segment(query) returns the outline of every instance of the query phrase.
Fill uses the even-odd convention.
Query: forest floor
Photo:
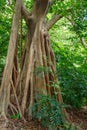
[[[69,114],[70,119],[74,125],[79,127],[80,129],[78,130],[87,130],[87,107],[83,107],[85,108],[80,110],[76,109],[68,109],[67,111]]]
[[[47,130],[43,128],[42,128],[40,124],[41,123],[39,123],[36,121],[31,120],[31,121],[25,123],[21,120],[13,119],[8,119],[10,120],[5,122],[3,118],[0,118],[0,130]],[[78,110],[74,109],[68,109],[67,111],[70,117],[70,119],[75,126],[78,126],[79,129],[77,130],[87,130],[87,109],[82,109],[80,110],[76,109]]]

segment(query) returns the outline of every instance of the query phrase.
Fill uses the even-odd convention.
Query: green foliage
[[[76,0],[76,3],[74,0],[73,5],[73,10],[71,12],[71,19],[73,19],[74,23],[73,29],[76,33],[80,35],[80,37],[86,37],[87,35],[87,1],[86,0],[80,1],[82,0],[79,0],[79,2]]]
[[[64,115],[62,114],[61,109],[63,106],[64,105],[61,105],[54,99],[48,96],[39,95],[37,98],[38,100],[38,102],[34,104],[32,109],[33,117],[39,120],[40,122],[41,120],[42,125],[50,130],[54,130],[58,127],[56,126],[62,126],[65,121]]]
[[[33,4],[33,0],[24,0],[25,4],[29,11],[31,11]]]
[[[70,22],[71,20],[72,26],[70,24],[69,28],[75,32],[76,32],[79,37],[83,37],[86,38],[87,41],[87,0],[78,0],[80,1],[76,0],[62,0],[64,1],[53,0],[52,2],[52,6],[50,6],[48,17],[48,19],[51,19],[54,14],[57,14],[63,16],[67,18],[69,18]]]
[[[81,107],[87,103],[87,75],[86,73],[87,67],[86,65],[87,63],[85,59],[85,56],[84,51],[81,51],[81,47],[80,49],[77,45],[76,49],[71,52],[68,47],[67,47],[64,52],[64,49],[62,53],[62,49],[59,53],[60,57],[60,59],[57,56],[57,67],[59,76],[60,84],[64,93],[66,94],[62,96],[64,96],[64,100],[65,102],[70,104],[74,107]],[[58,66],[59,59],[60,61],[60,63]],[[77,52],[78,54],[74,53]],[[84,69],[83,67],[84,65]]]
[[[71,31],[68,28],[68,22],[64,23],[65,21],[66,20],[61,20],[58,24],[54,26],[54,28],[50,31],[50,35],[52,35],[52,40],[51,38],[52,46],[53,48],[55,53],[57,66],[57,70],[59,82],[63,93],[64,102],[67,104],[70,104],[71,106],[80,108],[85,105],[87,104],[87,57],[87,50],[86,46],[85,48],[80,44],[78,39],[76,35]],[[59,30],[56,30],[56,26],[58,25],[59,26]],[[57,32],[58,35],[57,35],[53,32]],[[62,36],[62,41],[61,39]]]
[[[62,129],[61,127],[59,130],[78,130],[80,129],[75,126],[72,126],[72,124],[64,124]]]
[[[37,98],[38,102],[33,104],[32,109],[33,118],[36,119],[41,122],[42,126],[48,129],[49,130],[58,130],[56,129],[63,130],[79,130],[76,126],[72,126],[72,124],[69,124],[65,122],[65,118],[63,114],[62,113],[61,108],[63,108],[67,106],[63,104],[60,105],[55,99],[48,96],[38,95]]]
[[[17,114],[9,116],[11,117],[9,118],[16,119],[20,119],[20,113],[18,112]]]

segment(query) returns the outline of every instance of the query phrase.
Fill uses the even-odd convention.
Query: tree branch
[[[24,5],[22,3],[22,10],[21,8],[22,14],[27,24],[28,22],[28,18],[30,14]]]
[[[51,30],[49,29],[59,20],[63,17],[63,15],[59,15],[57,14],[55,15],[54,15],[52,19],[47,23],[47,30]]]
[[[51,20],[47,23],[47,30],[51,30],[49,29],[59,20],[64,17],[64,14],[55,14]],[[69,12],[73,9],[71,8],[67,9],[63,12],[67,12],[68,15],[68,11]]]

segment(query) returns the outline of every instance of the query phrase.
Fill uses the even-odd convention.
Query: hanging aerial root
[[[9,105],[14,115],[14,110],[17,114],[18,112],[18,111],[16,107],[11,103]]]
[[[22,100],[22,103],[21,103],[21,109],[22,109],[22,112],[24,116],[25,110],[26,109],[27,97],[28,96],[29,82],[33,72],[34,72],[34,42],[32,42],[32,44],[31,43],[30,54],[28,59],[28,68],[27,68],[26,80],[25,80],[25,89],[24,89],[24,95]],[[30,87],[30,88],[32,88]],[[31,90],[32,90],[32,89]]]
[[[14,94],[18,108],[21,118],[25,121],[26,121],[22,114],[18,100],[16,93],[16,92],[12,79],[10,79],[11,85],[13,89],[14,93]]]
[[[46,53],[45,46],[45,39],[44,32],[42,30],[40,34],[41,34],[40,38],[41,36],[41,46],[42,52],[43,66],[46,67],[44,68],[48,70],[47,61]],[[50,89],[49,85],[50,87],[49,76],[49,72],[44,72],[45,79],[46,87],[48,95],[51,95]]]
[[[34,100],[34,94],[33,96],[34,92],[34,82],[33,84],[34,80],[33,77],[33,73],[32,73],[30,81],[30,98],[29,111],[29,118],[32,119],[32,109],[31,111]]]

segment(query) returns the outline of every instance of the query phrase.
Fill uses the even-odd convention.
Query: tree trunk
[[[4,117],[6,112],[7,113],[8,106],[9,102],[10,94],[10,89],[11,85],[10,80],[12,77],[12,73],[14,62],[15,53],[16,49],[17,38],[18,28],[19,20],[21,11],[21,7],[22,3],[21,5],[21,0],[17,0],[15,7],[15,13],[13,18],[12,29],[9,43],[8,52],[7,56],[6,63],[3,76],[1,87],[0,92],[0,112]]]
[[[59,88],[52,87],[52,86],[54,82],[58,83],[56,75],[55,77],[56,72],[56,68],[55,57],[51,47],[49,37],[46,26],[45,19],[45,18],[49,3],[49,0],[35,0],[34,3],[33,9],[31,14],[26,13],[26,11],[22,9],[23,12],[25,16],[25,18],[28,28],[26,36],[24,51],[19,75],[17,76],[18,73],[14,74],[13,68],[14,62],[15,57],[16,45],[17,41],[18,23],[20,17],[21,5],[21,0],[17,0],[16,3],[16,13],[14,14],[11,37],[9,44],[8,52],[4,74],[2,82],[0,96],[1,96],[0,105],[0,112],[4,115],[5,115],[9,104],[13,102],[13,101],[9,99],[11,98],[12,94],[14,94],[18,107],[19,110],[24,116],[26,112],[29,112],[29,116],[32,116],[31,108],[34,102],[38,102],[37,98],[36,97],[39,93],[45,95],[49,95],[53,97],[61,103],[63,103],[61,93]],[[13,91],[14,93],[12,93],[10,88],[12,85]],[[58,91],[58,95],[54,96],[56,91]],[[65,111],[63,108],[63,112],[65,113]]]

